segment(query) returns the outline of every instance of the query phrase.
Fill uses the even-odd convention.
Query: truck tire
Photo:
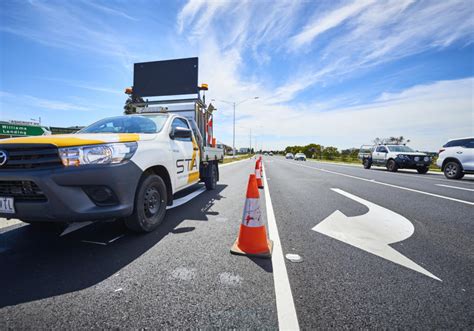
[[[212,168],[209,170],[209,176],[205,178],[204,182],[207,190],[213,190],[216,188],[217,184],[217,167],[215,163],[211,163],[208,165]]]
[[[363,163],[364,169],[369,169],[371,168],[372,162],[367,158],[365,159],[364,159]]]
[[[464,174],[463,173],[461,165],[457,162],[455,161],[449,161],[444,167],[443,171],[445,175],[446,178],[451,179],[458,179],[462,178]]]
[[[418,173],[421,174],[426,174],[428,172],[429,168],[430,167],[418,167],[417,170]]]
[[[392,172],[396,172],[398,170],[398,166],[396,162],[392,159],[388,161],[386,166],[388,171]]]
[[[167,191],[166,186],[162,178],[154,174],[150,174],[143,178],[142,178],[138,186],[135,198],[134,210],[131,216],[124,218],[125,225],[132,231],[144,233],[153,231],[161,224],[166,214],[167,198]]]

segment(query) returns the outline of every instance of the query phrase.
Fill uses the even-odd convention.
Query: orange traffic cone
[[[255,173],[257,185],[259,189],[263,189],[264,188],[261,175],[261,163],[257,160],[255,168]]]
[[[271,257],[273,245],[272,241],[268,239],[265,225],[262,219],[259,202],[259,195],[256,178],[255,174],[251,174],[249,178],[243,217],[238,237],[231,249],[231,253],[240,255],[244,255],[267,258]]]

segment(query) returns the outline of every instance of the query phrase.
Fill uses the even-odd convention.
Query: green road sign
[[[21,136],[34,136],[43,135],[49,131],[43,127],[37,126],[21,125],[6,123],[0,123],[0,135]]]

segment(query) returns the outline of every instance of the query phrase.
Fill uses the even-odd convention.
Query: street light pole
[[[251,155],[252,145],[252,130],[250,127],[250,142],[249,140],[250,144],[249,152]]]
[[[234,102],[229,101],[216,99],[212,99],[211,101],[218,101],[233,105],[233,158],[235,158],[235,130],[236,124],[235,126],[236,120],[236,106],[241,104],[249,100],[254,99],[258,99],[259,97],[257,96],[255,97],[246,99],[239,102],[232,101]]]
[[[237,103],[233,102],[233,158],[235,158],[235,120],[236,108],[236,104]]]

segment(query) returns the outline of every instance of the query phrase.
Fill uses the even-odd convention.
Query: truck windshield
[[[78,133],[155,133],[160,132],[168,117],[167,115],[155,115],[151,116],[131,115],[121,116],[103,119],[79,131]]]
[[[390,146],[386,146],[390,151],[395,152],[414,152],[414,150],[407,146],[401,145],[394,145]]]

